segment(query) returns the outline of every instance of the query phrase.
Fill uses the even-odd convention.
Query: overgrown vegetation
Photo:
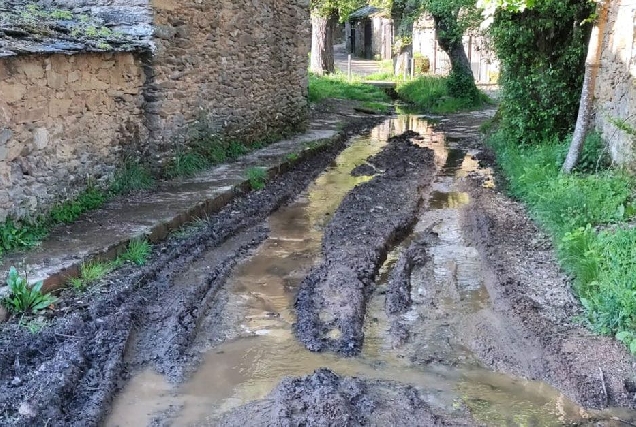
[[[398,85],[396,89],[399,96],[403,100],[412,104],[423,111],[440,114],[456,112],[462,110],[473,109],[490,102],[489,98],[484,94],[480,92],[478,98],[468,97],[456,97],[451,95],[448,77],[438,77],[426,76]]]
[[[259,167],[251,167],[246,171],[247,178],[251,188],[254,190],[259,190],[265,188],[265,182],[267,178],[267,172],[265,168]]]
[[[9,288],[10,294],[2,300],[2,304],[14,313],[36,313],[50,306],[56,302],[57,298],[48,293],[42,292],[43,281],[39,281],[33,285],[29,285],[27,276],[21,276],[18,272],[16,268],[12,266],[9,271],[8,277],[6,282]]]
[[[580,99],[588,37],[591,30],[590,17],[593,10],[593,3],[586,0],[570,0],[565,1],[541,0],[532,3],[532,8],[521,12],[498,10],[490,30],[496,52],[501,64],[500,84],[502,88],[501,105],[501,126],[511,138],[524,143],[538,143],[554,137],[564,138],[573,129]]]
[[[317,102],[326,98],[347,99],[368,102],[385,102],[390,100],[385,92],[381,89],[371,85],[363,83],[359,80],[348,81],[346,76],[339,74],[335,74],[324,76],[317,76],[311,73],[309,76],[309,102]]]
[[[533,216],[552,236],[564,269],[574,277],[574,288],[585,309],[585,322],[597,333],[615,336],[626,344],[636,354],[636,270],[633,265],[636,258],[636,243],[634,178],[617,169],[609,169],[607,157],[599,136],[594,134],[588,137],[583,155],[575,173],[571,175],[560,174],[560,167],[567,151],[568,141],[555,140],[532,145],[520,145],[500,130],[490,140],[497,153],[499,163],[507,179],[508,190],[512,195],[526,203]]]

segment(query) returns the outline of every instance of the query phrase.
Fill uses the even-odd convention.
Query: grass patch
[[[129,243],[126,251],[117,257],[114,261],[106,262],[92,261],[81,265],[79,277],[70,279],[69,283],[76,291],[83,291],[91,284],[98,281],[109,273],[127,263],[133,264],[137,266],[141,266],[145,264],[151,253],[153,247],[145,240],[134,240]]]
[[[507,180],[507,187],[510,194],[526,203],[532,216],[551,234],[561,263],[564,269],[574,277],[574,290],[580,299],[585,310],[585,323],[597,333],[615,336],[626,344],[636,355],[636,230],[634,223],[636,208],[633,188],[636,183],[633,177],[620,170],[599,167],[603,162],[604,151],[598,142],[598,135],[591,135],[586,142],[586,150],[575,174],[562,176],[560,169],[570,141],[559,142],[555,141],[529,146],[521,146],[508,139],[502,132],[497,132],[489,140],[497,154],[499,164]]]
[[[363,83],[358,79],[349,82],[346,76],[339,74],[335,74],[324,76],[317,76],[311,73],[309,76],[309,102],[317,102],[327,98],[347,99],[368,102],[386,102],[390,100],[383,90],[368,84]]]
[[[149,169],[140,163],[129,159],[127,159],[119,170],[116,172],[110,187],[110,192],[113,194],[128,194],[132,192],[151,189],[154,185],[154,179]]]
[[[445,114],[472,109],[479,107],[490,102],[489,98],[481,92],[479,98],[475,100],[470,98],[458,98],[450,96],[447,77],[433,77],[425,76],[414,80],[403,83],[397,85],[396,91],[401,99],[412,104],[423,111],[438,114]]]
[[[246,171],[246,175],[249,182],[250,186],[253,190],[259,190],[265,188],[265,182],[267,178],[267,172],[265,168],[259,167],[251,167]]]
[[[127,262],[131,263],[135,265],[140,266],[145,265],[152,251],[152,247],[147,240],[132,240],[129,244],[126,252],[125,252],[118,257],[115,262],[117,266]]]
[[[376,102],[364,102],[363,104],[362,102],[362,107],[367,109],[372,110],[380,114],[387,114],[389,111],[389,107],[386,103]]]

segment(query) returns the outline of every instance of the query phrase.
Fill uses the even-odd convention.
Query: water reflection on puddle
[[[389,137],[412,129],[423,135],[417,142],[434,150],[436,167],[443,172],[428,199],[431,210],[427,211],[416,226],[415,233],[431,230],[439,235],[439,243],[432,248],[434,279],[442,281],[454,278],[459,296],[441,301],[457,310],[474,312],[490,304],[488,293],[483,286],[477,251],[462,244],[457,209],[469,202],[468,194],[455,189],[456,179],[476,172],[491,177],[491,171],[481,170],[470,154],[458,149],[448,150],[444,134],[436,132],[430,124],[415,116],[399,116],[375,128],[370,135],[355,138],[353,142],[295,203],[276,212],[269,219],[271,234],[254,256],[236,269],[227,283],[231,293],[227,306],[228,312],[239,320],[235,338],[209,350],[198,369],[187,383],[173,387],[149,368],[132,379],[115,401],[106,426],[145,426],[159,413],[169,426],[214,425],[214,419],[228,410],[267,395],[283,377],[306,375],[321,367],[327,367],[340,374],[399,381],[419,386],[430,405],[452,412],[460,401],[469,408],[478,421],[491,425],[560,425],[581,420],[587,413],[545,383],[527,381],[482,369],[472,365],[452,367],[445,365],[415,366],[392,349],[387,334],[388,327],[382,292],[376,292],[369,303],[363,352],[358,358],[344,358],[331,354],[308,352],[293,336],[291,328],[295,318],[293,303],[296,287],[320,255],[321,230],[343,198],[354,186],[372,177],[351,177],[351,170],[382,149]],[[390,253],[380,273],[380,287],[402,249],[408,246],[408,240]],[[415,310],[406,315],[416,319],[418,314]]]

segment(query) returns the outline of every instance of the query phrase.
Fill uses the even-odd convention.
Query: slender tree
[[[335,69],[334,62],[333,36],[335,27],[339,19],[342,20],[346,19],[350,13],[365,4],[364,0],[310,0],[312,35],[310,66],[310,71],[319,75],[333,73]]]

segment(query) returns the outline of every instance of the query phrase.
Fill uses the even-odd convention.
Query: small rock
[[[11,293],[9,286],[0,286],[0,300],[4,298],[9,296]]]
[[[32,406],[27,403],[28,402],[23,402],[20,406],[18,410],[18,413],[23,416],[31,417],[35,417],[36,413]]]
[[[7,321],[9,316],[8,310],[3,306],[0,305],[0,323],[3,323]]]
[[[11,382],[12,385],[15,386],[19,386],[22,382],[22,380],[18,377],[14,377],[14,378]]]

